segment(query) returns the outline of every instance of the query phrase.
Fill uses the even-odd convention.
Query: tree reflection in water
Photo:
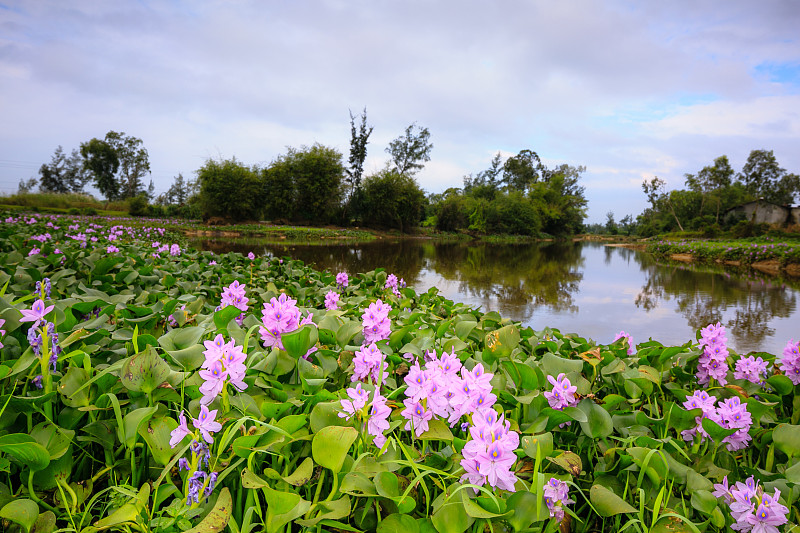
[[[795,291],[788,288],[782,280],[752,273],[732,275],[722,269],[680,264],[670,265],[656,264],[650,255],[641,254],[636,256],[642,270],[647,273],[647,279],[636,299],[636,306],[648,312],[658,307],[660,300],[674,299],[677,311],[684,316],[691,327],[696,330],[712,323],[721,322],[726,326],[728,336],[734,340],[740,351],[760,349],[766,339],[775,334],[775,329],[769,325],[774,318],[788,318],[795,312],[797,304]]]

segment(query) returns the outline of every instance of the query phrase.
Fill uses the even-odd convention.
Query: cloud
[[[435,150],[419,181],[432,192],[460,186],[464,175],[485,169],[496,150],[510,155],[531,148],[546,160],[586,166],[585,182],[591,220],[602,221],[607,211],[629,209],[639,192],[634,182],[656,174],[679,187],[684,173],[696,171],[722,153],[742,163],[751,148],[772,148],[786,169],[800,169],[800,155],[796,155],[799,51],[796,34],[800,13],[790,1],[629,3],[622,1],[529,2],[513,0],[501,6],[474,0],[388,2],[315,0],[308,2],[85,2],[45,0],[35,3],[17,0],[0,9],[0,110],[6,127],[0,130],[0,160],[25,160],[37,169],[59,143],[68,149],[112,129],[142,138],[150,153],[156,189],[165,190],[176,172],[192,173],[206,157],[235,155],[247,163],[266,163],[290,146],[324,143],[346,153],[349,148],[349,115],[366,107],[373,130],[366,167],[377,171],[386,162],[385,146],[413,121],[430,129]],[[14,189],[20,171],[0,163],[0,189]]]

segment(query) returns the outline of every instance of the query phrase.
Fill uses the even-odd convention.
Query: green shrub
[[[131,216],[139,217],[148,215],[148,201],[146,196],[142,195],[138,195],[128,200],[128,211]]]
[[[368,225],[398,229],[404,232],[410,231],[419,224],[423,210],[425,195],[413,177],[401,174],[394,170],[384,170],[379,173],[365,177],[363,184],[364,198],[363,202],[364,222]]]
[[[264,195],[261,181],[255,169],[251,169],[234,159],[216,161],[209,159],[197,172],[200,187],[199,202],[202,218],[219,217],[229,218],[235,221],[251,220],[260,218]]]

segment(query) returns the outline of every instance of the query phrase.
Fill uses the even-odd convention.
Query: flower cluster
[[[362,346],[360,350],[356,351],[353,359],[354,371],[351,381],[357,381],[370,382],[374,384],[381,384],[386,376],[388,369],[388,365],[385,354],[382,353],[375,343],[372,343],[368,346]]]
[[[247,256],[249,260],[253,261],[255,259],[255,255],[252,251],[250,252],[249,252]]]
[[[511,469],[516,460],[515,450],[519,445],[519,434],[510,430],[510,422],[504,419],[503,415],[498,416],[494,408],[481,409],[472,416],[473,423],[469,430],[472,439],[467,442],[462,451],[462,458],[461,465],[465,470],[465,474],[461,477],[473,485],[481,486],[488,482],[492,486],[514,492],[517,479],[515,474]]]
[[[759,357],[750,356],[746,357],[742,356],[735,364],[734,379],[743,379],[753,383],[762,384],[767,374],[767,370],[768,362]]]
[[[336,278],[336,282],[341,288],[345,288],[348,286],[349,282],[348,274],[345,272],[341,272],[337,274]]]
[[[37,357],[42,357],[46,338],[49,346],[49,357],[47,363],[49,365],[51,373],[55,372],[58,358],[62,351],[60,346],[58,345],[59,337],[54,324],[46,320],[44,317],[54,309],[54,305],[46,306],[43,300],[40,299],[34,302],[30,310],[21,310],[22,316],[18,322],[32,322],[32,327],[28,330],[27,337],[30,346]],[[34,385],[41,389],[42,386],[42,376],[40,375],[33,379]],[[44,369],[44,361],[42,361],[42,369]]]
[[[555,518],[559,522],[563,521],[564,515],[564,506],[575,503],[574,500],[569,499],[568,494],[569,489],[566,482],[552,477],[547,484],[545,484],[543,491],[544,501],[548,508],[551,518]]]
[[[577,386],[572,385],[570,381],[564,373],[560,373],[555,379],[548,374],[548,380],[553,386],[552,391],[545,391],[543,394],[548,401],[549,406],[553,409],[558,410],[562,410],[566,407],[570,406],[574,406],[578,404],[578,399],[574,396],[577,390]]]
[[[200,401],[201,405],[208,405],[223,391],[227,382],[239,391],[246,390],[247,384],[243,381],[246,371],[246,367],[244,363],[246,356],[241,346],[237,346],[234,340],[225,343],[222,335],[218,334],[213,341],[203,341],[206,349],[203,353],[206,359],[201,366],[204,370],[199,371],[199,375],[205,380],[199,389],[203,395]]]
[[[635,343],[634,342],[631,335],[630,335],[624,331],[620,331],[616,336],[613,341],[614,342],[620,339],[625,339],[627,346],[627,355],[635,355],[636,353]]]
[[[281,335],[296,330],[301,326],[313,322],[311,313],[305,318],[301,319],[301,313],[296,305],[297,301],[283,293],[277,298],[273,297],[269,303],[264,303],[264,308],[262,312],[262,320],[263,326],[259,329],[261,337],[264,342],[264,346],[270,348],[274,346],[283,351],[284,347],[281,341]],[[317,349],[313,346],[305,356],[306,358]]]
[[[379,299],[374,303],[369,305],[362,316],[363,324],[363,333],[366,343],[374,343],[389,338],[391,331],[391,324],[388,315],[392,308]]]
[[[332,290],[326,294],[325,299],[324,305],[327,310],[334,310],[338,309],[338,303],[340,298],[339,294]]]
[[[708,385],[712,379],[718,380],[719,384],[724,386],[727,382],[727,375],[729,368],[727,362],[727,358],[729,354],[726,344],[725,328],[719,323],[712,324],[701,330],[701,336],[700,345],[704,347],[703,354],[699,357],[697,375],[698,383],[702,385]]]
[[[234,306],[243,312],[236,318],[237,324],[242,325],[244,318],[244,314],[249,308],[248,304],[249,300],[246,296],[246,286],[235,280],[229,286],[224,288],[222,292],[220,306],[216,309],[217,311],[228,306]]]
[[[194,437],[190,446],[192,457],[191,463],[184,458],[179,459],[179,470],[186,470],[191,473],[187,476],[186,485],[187,505],[200,502],[201,496],[207,498],[212,494],[217,477],[216,471],[209,474],[201,470],[203,462],[208,469],[209,463],[210,450],[208,445],[214,443],[211,434],[222,430],[222,425],[216,421],[217,410],[209,410],[206,405],[201,405],[200,412],[198,418],[191,421],[196,431],[190,431],[184,413],[179,414],[179,426],[171,432],[170,445],[173,449],[187,436]]]
[[[367,433],[373,436],[374,444],[380,448],[386,443],[385,431],[389,428],[388,418],[392,411],[386,403],[387,399],[381,395],[377,387],[373,394],[373,399],[369,403],[369,392],[362,389],[361,383],[357,383],[356,387],[347,389],[347,393],[350,400],[341,399],[340,401],[343,412],[339,413],[339,417],[349,419],[356,414],[366,427]]]
[[[704,391],[697,391],[684,401],[683,406],[687,409],[702,409],[702,415],[696,418],[696,427],[682,432],[683,440],[690,441],[695,439],[696,435],[700,434],[701,442],[710,437],[702,426],[702,419],[707,418],[727,429],[737,429],[735,433],[723,439],[722,443],[726,443],[728,450],[732,451],[746,448],[751,438],[748,432],[752,422],[752,417],[746,408],[746,404],[742,404],[738,397],[733,397],[725,400],[716,408],[715,404],[717,399]]]
[[[800,341],[795,342],[792,338],[787,344],[783,351],[780,366],[786,376],[791,380],[794,385],[800,385]]]
[[[713,496],[720,498],[729,506],[732,518],[737,522],[731,525],[731,529],[747,533],[751,531],[757,533],[779,533],[778,527],[788,522],[789,509],[780,503],[780,490],[776,489],[771,496],[764,491],[752,477],[748,478],[745,483],[739,482],[732,486],[728,484],[727,475],[721,484],[714,484]]]
[[[4,319],[0,319],[0,336],[1,338],[4,334],[5,336],[6,331],[2,329],[2,327],[5,323],[5,321]],[[0,348],[3,348],[4,346],[1,341],[0,343]]]

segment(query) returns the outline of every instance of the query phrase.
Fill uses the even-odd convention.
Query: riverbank
[[[751,239],[718,241],[685,241],[675,242],[663,241],[647,244],[644,249],[658,259],[667,259],[687,263],[717,264],[738,267],[748,267],[770,275],[779,275],[783,274],[793,277],[800,277],[800,241],[778,242],[769,236]]]

